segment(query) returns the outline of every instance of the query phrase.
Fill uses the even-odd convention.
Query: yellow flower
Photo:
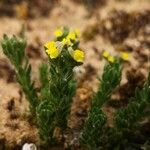
[[[80,30],[79,29],[75,29],[74,31],[76,35],[76,36],[80,36],[81,34]]]
[[[59,50],[55,47],[50,48],[52,49],[47,49],[46,52],[49,56],[51,59],[57,58],[59,54]]]
[[[48,54],[51,59],[57,58],[60,52],[59,51],[57,47],[56,42],[52,41],[47,42],[45,45],[44,45],[46,49],[46,53]]]
[[[64,45],[68,44],[67,43],[67,39],[65,38],[63,38],[62,43]]]
[[[62,44],[64,45],[68,44],[66,45],[71,45],[72,44],[70,39],[69,38],[65,38],[62,40]]]
[[[126,61],[129,59],[129,54],[126,52],[122,52],[121,54],[121,58]]]
[[[70,32],[67,37],[67,39],[72,40],[76,40],[76,34],[74,32]]]
[[[78,35],[79,35],[79,31],[77,29],[74,31],[70,32],[67,36],[67,37],[62,40],[62,44],[64,45],[68,44],[66,45],[72,45],[73,44],[71,40],[75,41]]]
[[[108,51],[104,51],[103,53],[103,57],[106,58],[108,58],[110,55]]]
[[[54,41],[50,41],[48,42],[43,46],[48,49],[49,49],[53,47],[56,47],[56,43]]]
[[[83,51],[76,49],[78,50],[73,51],[73,54],[72,55],[75,61],[79,62],[83,62],[85,57],[85,55]]]
[[[63,33],[62,29],[58,28],[60,29],[56,29],[54,33],[54,34],[56,37],[60,37],[64,34]]]
[[[114,63],[115,59],[113,56],[108,56],[108,61],[112,63]]]

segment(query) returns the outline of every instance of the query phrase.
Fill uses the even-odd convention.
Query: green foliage
[[[40,95],[41,93],[40,98],[42,102],[42,100],[46,100],[50,99],[50,95],[49,84],[49,79],[50,81],[49,76],[49,68],[48,64],[43,63],[43,64],[40,65],[39,70],[39,76],[41,84],[41,90]]]
[[[80,140],[81,144],[82,145],[88,149],[93,150],[101,149],[100,148],[101,144],[104,139],[106,134],[102,131],[105,131],[106,127],[107,118],[106,116],[101,109],[104,103],[106,103],[110,98],[111,94],[116,86],[118,85],[121,79],[121,61],[118,59],[116,62],[112,63],[107,63],[104,68],[104,73],[103,71],[102,79],[100,79],[100,86],[97,92],[98,93],[95,93],[93,98],[90,112],[88,113],[88,117],[85,123],[83,130],[81,134]]]
[[[40,81],[42,85],[42,88],[46,87],[48,84],[49,81],[48,72],[49,74],[48,69],[49,69],[47,64],[44,64],[44,63],[40,65],[39,70],[40,77]]]
[[[34,86],[34,82],[31,79],[31,66],[29,63],[28,59],[25,54],[26,42],[24,39],[17,39],[14,35],[12,38],[8,38],[7,35],[4,35],[2,43],[3,52],[9,59],[14,66],[16,71],[17,80],[25,94],[28,101],[29,101],[31,114],[33,117],[35,116],[39,130],[40,137],[45,144],[46,145],[54,142],[55,140],[54,136],[54,132],[56,128],[60,128],[63,133],[67,126],[67,121],[72,101],[72,97],[74,96],[76,89],[76,81],[74,80],[74,76],[73,67],[81,65],[84,59],[84,54],[81,50],[77,50],[79,42],[76,30],[71,32],[66,28],[64,28],[63,31],[58,30],[56,34],[57,35],[56,42],[52,41],[45,45],[45,49],[47,54],[49,58],[49,64],[41,64],[39,71],[39,76],[41,84],[41,88],[39,94]],[[59,32],[63,32],[61,37],[59,36]],[[65,42],[61,41],[65,38]]]
[[[142,122],[147,116],[149,119],[150,113],[150,73],[147,80],[142,90],[136,89],[135,93],[135,97],[130,98],[129,103],[125,108],[121,108],[115,113],[112,127],[110,127],[107,123],[107,118],[101,108],[110,98],[112,92],[115,87],[119,84],[121,77],[121,62],[119,59],[118,64],[108,64],[104,67],[104,71],[102,77],[100,86],[97,93],[95,93],[92,102],[91,109],[88,114],[84,127],[80,136],[80,141],[81,145],[87,149],[92,150],[96,150],[115,149],[120,150],[125,148],[138,149],[139,149],[147,147],[149,146],[143,143],[149,143],[150,139],[148,136],[144,137],[142,136],[140,132],[142,125],[141,121]],[[138,142],[139,139],[141,143]],[[138,140],[136,139],[139,138]]]
[[[5,34],[1,43],[3,50],[3,52],[9,59],[14,66],[15,68],[18,82],[21,86],[26,96],[26,97],[30,104],[30,110],[35,116],[36,108],[36,107],[38,104],[37,92],[34,86],[34,82],[31,79],[31,66],[28,61],[28,60],[25,55],[26,41],[23,39],[17,39],[14,35],[12,38],[8,38]]]
[[[22,39],[18,40],[14,35],[12,38],[8,38],[8,36],[6,35],[3,36],[3,41],[1,42],[4,54],[8,57],[13,65],[15,65],[16,68],[20,66],[20,64],[21,66],[25,57],[25,51],[24,51],[26,47],[26,41]]]
[[[53,136],[53,132],[55,128],[56,125],[54,121],[55,111],[55,104],[54,106],[51,102],[50,92],[49,83],[49,68],[48,64],[44,64],[44,63],[40,65],[39,70],[39,76],[41,84],[41,88],[40,97],[41,102],[37,108],[37,120],[39,131],[40,137],[42,141],[45,145],[48,145],[48,143],[53,144],[54,141],[55,143]]]
[[[69,66],[69,63],[62,60],[57,60],[60,61],[59,65],[55,66],[52,61],[52,63],[50,69],[50,73],[51,77],[50,82],[50,88],[51,102],[54,103],[57,107],[57,112],[56,117],[58,120],[58,126],[64,129],[67,127],[67,116],[70,110],[70,106],[72,101],[72,97],[74,96],[76,87],[76,83],[74,80],[73,70],[74,66]]]
[[[49,100],[45,100],[41,102],[37,108],[37,118],[39,131],[41,140],[43,141],[46,146],[48,143],[51,144],[54,142],[53,133],[56,126],[56,122],[54,121],[55,113],[55,106],[52,105]]]
[[[24,39],[19,39],[14,36],[12,38],[8,38],[5,34],[1,43],[3,49],[3,53],[7,56],[12,64],[13,64],[16,71],[17,81],[21,86],[30,105],[30,109],[32,116],[36,118],[38,128],[40,137],[45,146],[50,144],[54,144],[57,140],[54,134],[55,129],[61,129],[62,133],[66,130],[67,126],[68,115],[69,115],[73,97],[76,91],[76,87],[77,87],[73,71],[74,67],[81,65],[84,59],[84,52],[78,49],[79,42],[77,34],[77,31],[70,31],[66,28],[62,29],[58,29],[56,33],[56,41],[51,41],[45,44],[45,50],[48,56],[49,63],[43,64],[39,67],[39,77],[41,84],[40,92],[38,94],[31,77],[32,70],[28,59],[25,54],[26,42]],[[140,135],[141,123],[147,116],[149,120],[150,112],[150,73],[142,90],[136,89],[134,97],[130,98],[129,103],[125,108],[120,108],[115,114],[113,120],[113,126],[109,126],[106,114],[103,112],[102,107],[110,100],[112,93],[119,83],[120,83],[122,71],[122,59],[116,57],[113,61],[108,59],[108,61],[104,67],[102,76],[99,80],[99,84],[98,91],[94,93],[91,103],[91,107],[80,136],[80,142],[82,147],[90,150],[111,149],[119,150],[123,147],[139,149],[142,147],[144,149],[149,147],[150,138],[146,137],[137,147],[134,144],[133,140]]]
[[[43,97],[44,102],[41,103],[37,108],[37,112],[40,136],[47,141],[47,143],[54,140],[53,136],[53,132],[57,126],[58,127],[62,129],[63,132],[66,129],[67,125],[68,114],[69,114],[72,101],[72,97],[74,96],[76,87],[76,83],[74,80],[73,67],[75,66],[67,66],[70,64],[64,64],[64,62],[62,58],[57,60],[53,61],[50,60],[50,67],[51,65],[49,72],[50,78],[48,81],[47,77],[42,77],[45,76],[44,73],[47,70],[47,66],[43,66],[39,69],[44,70],[46,70],[41,72],[41,80],[45,88],[43,90],[44,93],[42,94],[44,98]]]
[[[73,68],[82,64],[82,62],[78,62],[74,60],[69,51],[70,48],[72,53],[77,48],[79,43],[75,34],[74,33],[70,35],[69,34],[69,29],[65,28],[62,31],[62,36],[60,36],[56,38],[56,43],[55,41],[51,41],[49,42],[45,45],[45,49],[49,58],[49,66],[43,64],[40,68],[40,78],[42,85],[41,94],[41,98],[43,101],[37,108],[37,112],[39,128],[39,133],[42,139],[48,144],[55,140],[54,130],[57,128],[61,129],[62,133],[66,130],[67,126],[68,115],[69,115],[72,102],[72,99],[75,93],[76,89],[76,82],[74,79],[74,75]],[[67,39],[71,45],[61,43],[64,38],[68,38]],[[73,40],[69,39],[68,34],[71,38],[75,38]],[[57,54],[57,49],[60,53],[56,56],[55,54]],[[50,52],[53,51],[52,53]]]
[[[92,111],[90,111],[82,132],[81,135],[80,141],[82,146],[87,147],[85,148],[92,150],[90,149],[97,150],[100,145],[101,140],[104,140],[101,135],[102,135],[103,130],[104,130],[107,119],[106,115],[103,112],[100,108],[96,107],[92,109],[90,110]]]
[[[135,92],[135,97],[131,98],[127,107],[126,108],[122,108],[118,110],[114,117],[114,124],[113,133],[118,146],[125,145],[128,140],[130,140],[129,137],[130,139],[129,135],[134,136],[139,128],[140,128],[140,120],[141,122],[143,118],[147,116],[149,117],[150,115],[150,110],[149,112],[150,106],[150,73],[148,77],[148,78],[142,90],[140,90],[137,88]],[[119,143],[118,141],[119,139]]]
[[[119,59],[114,63],[109,63],[104,66],[104,71],[102,77],[102,79],[100,79],[100,85],[98,89],[97,93],[95,93],[93,98],[92,105],[93,105],[92,107],[96,106],[98,107],[102,107],[104,103],[108,101],[109,100],[112,93],[115,87],[120,83],[121,77],[121,73],[122,69],[121,64],[121,60]]]

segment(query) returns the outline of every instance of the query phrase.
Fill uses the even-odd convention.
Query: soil
[[[11,6],[14,7],[8,10],[4,7],[10,8],[10,4],[6,4],[0,3],[0,36],[1,40],[4,33],[10,36],[14,34],[19,36],[24,28],[28,46],[26,49],[26,53],[30,60],[33,70],[33,78],[36,82],[36,86],[39,87],[38,77],[37,75],[39,64],[47,59],[46,55],[44,53],[43,45],[45,42],[54,38],[53,31],[58,27],[63,26],[67,26],[70,28],[79,28],[81,31],[81,38],[80,47],[86,52],[86,58],[83,66],[79,68],[76,76],[79,84],[76,94],[74,98],[68,123],[69,128],[66,134],[67,135],[65,147],[71,146],[74,149],[78,149],[79,145],[78,140],[78,134],[82,128],[89,109],[93,91],[97,90],[99,83],[97,79],[97,75],[101,75],[105,61],[102,57],[102,51],[107,50],[114,55],[118,55],[122,51],[128,51],[130,55],[129,61],[124,63],[123,75],[122,80],[120,85],[113,94],[111,101],[102,109],[107,113],[109,124],[112,125],[112,116],[118,107],[127,105],[129,97],[134,96],[135,86],[141,88],[147,76],[150,65],[149,63],[150,51],[150,0],[113,0],[99,1],[100,3],[88,5],[79,0],[63,0],[49,6],[52,10],[46,9],[46,12],[42,12],[43,10],[39,4],[34,7],[32,3],[33,9],[31,13],[30,8],[25,6],[28,5],[28,1],[23,1],[20,5],[20,3]],[[1,49],[0,54],[0,150],[7,149],[13,150],[21,149],[21,146],[25,143],[34,143],[39,146],[38,132],[36,126],[28,121],[28,104],[16,81],[14,68],[9,61],[4,55]],[[62,150],[64,146],[55,146],[54,150]],[[13,15],[10,15],[12,10]]]

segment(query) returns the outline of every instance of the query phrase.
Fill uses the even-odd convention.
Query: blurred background
[[[54,39],[54,35],[53,33],[56,28],[66,26],[72,29],[77,28],[81,30],[81,39],[80,48],[84,50],[86,54],[85,62],[80,71],[82,75],[79,74],[80,80],[79,89],[73,105],[70,122],[70,127],[75,128],[83,123],[84,115],[89,106],[89,98],[92,91],[97,89],[98,82],[96,77],[98,73],[101,74],[103,69],[104,60],[102,56],[103,51],[105,50],[109,51],[112,55],[118,55],[122,52],[128,52],[130,55],[129,60],[124,63],[123,77],[120,88],[118,90],[116,96],[114,93],[115,100],[124,100],[129,97],[133,96],[135,87],[137,86],[141,87],[145,81],[149,68],[150,44],[150,0],[0,0],[0,41],[5,33],[10,36],[15,35],[22,37],[25,36],[28,44],[26,49],[26,53],[33,67],[33,77],[39,86],[37,73],[39,64],[42,62],[47,60],[43,46],[46,41]],[[12,131],[8,129],[8,113],[5,109],[5,105],[13,98],[18,100],[22,96],[18,85],[16,82],[14,69],[6,57],[2,54],[2,50],[0,50],[0,97],[1,101],[0,110],[0,120],[4,120],[0,129],[0,130],[10,143],[19,143],[19,139],[23,137],[28,137],[29,133],[35,130],[35,134],[37,134],[35,128],[31,130],[31,127],[28,127],[27,122],[20,120],[18,121],[21,127],[16,133],[9,136]],[[21,106],[17,100],[15,105],[19,105],[18,110],[24,111],[25,101]],[[106,108],[106,109],[110,117],[114,109]],[[35,138],[33,133],[33,137],[29,137],[30,141],[34,142]],[[21,135],[23,131],[25,135]],[[126,104],[128,102],[122,102]]]
[[[140,49],[144,49],[145,52],[150,45],[149,41],[150,27],[150,0],[0,0],[0,37],[1,39],[4,33],[10,35],[14,34],[17,35],[25,34],[28,42],[27,54],[31,57],[42,57],[41,53],[43,52],[42,48],[44,43],[49,40],[54,38],[53,31],[58,27],[67,26],[70,28],[79,28],[81,31],[81,47],[87,51],[88,62],[93,60],[92,64],[95,62],[96,58],[99,59],[103,50],[108,50],[114,53],[119,50],[123,51],[126,50],[132,52],[135,48],[137,52]],[[136,67],[138,65],[136,61],[138,56],[135,54],[135,60],[132,64]],[[142,58],[140,60],[144,57],[143,51],[139,51],[142,53]]]

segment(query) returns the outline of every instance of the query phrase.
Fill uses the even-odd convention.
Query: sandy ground
[[[4,33],[9,35],[18,34],[20,31],[23,24],[24,24],[27,30],[25,32],[29,45],[34,45],[37,49],[41,51],[42,55],[36,59],[36,53],[33,52],[33,57],[30,59],[31,63],[34,67],[33,72],[34,72],[33,77],[35,79],[39,78],[36,74],[39,63],[47,58],[43,52],[43,45],[45,42],[54,38],[53,31],[58,27],[63,26],[67,26],[71,28],[79,28],[83,34],[90,29],[89,28],[97,23],[97,20],[102,20],[110,16],[110,11],[114,9],[120,10],[124,10],[129,13],[136,12],[141,12],[145,10],[150,10],[150,0],[131,0],[125,2],[121,2],[113,0],[109,0],[105,6],[99,8],[94,16],[89,18],[87,11],[83,5],[76,4],[69,0],[63,0],[59,5],[54,8],[49,17],[39,17],[41,18],[23,20],[23,19],[16,18],[0,17],[0,40]],[[0,60],[4,60],[0,63],[4,63],[7,67],[1,67],[0,70],[2,72],[2,76],[0,78],[0,131],[1,139],[6,139],[6,143],[11,146],[17,144],[21,144],[25,142],[36,142],[38,141],[36,128],[28,123],[25,116],[27,112],[27,103],[24,97],[20,100],[19,89],[20,89],[18,85],[15,81],[7,83],[7,75],[12,68],[10,63],[2,53],[2,49],[0,52]],[[87,41],[83,40],[84,35],[82,35],[81,40],[81,47],[86,53],[86,59],[82,69],[83,77],[89,65],[94,71],[89,73],[86,80],[85,78],[77,91],[72,108],[71,117],[69,121],[69,126],[74,129],[78,128],[82,124],[85,117],[80,117],[80,113],[86,112],[89,106],[91,94],[92,91],[97,89],[98,83],[96,78],[96,74],[102,74],[103,64],[104,66],[104,60],[101,59],[101,54],[103,50],[107,50],[114,54],[119,54],[115,49],[119,44],[113,44],[102,36],[100,34],[96,35],[93,35],[94,39]],[[125,67],[123,75],[126,71],[126,70],[133,67],[135,68],[139,67],[139,61],[138,61],[135,53],[131,51],[129,63],[125,63]],[[131,43],[131,45],[136,47],[138,43],[137,37],[133,37],[121,43],[127,42]],[[142,67],[140,68],[141,72],[146,76],[148,69],[148,62]],[[13,112],[9,110],[8,106],[10,102],[15,103]],[[109,109],[105,108],[109,116],[114,112],[114,109]],[[149,55],[148,48],[144,48],[144,54]],[[12,113],[17,116],[10,120]],[[122,84],[126,82],[126,78],[123,78]],[[10,70],[6,68],[10,68]]]

